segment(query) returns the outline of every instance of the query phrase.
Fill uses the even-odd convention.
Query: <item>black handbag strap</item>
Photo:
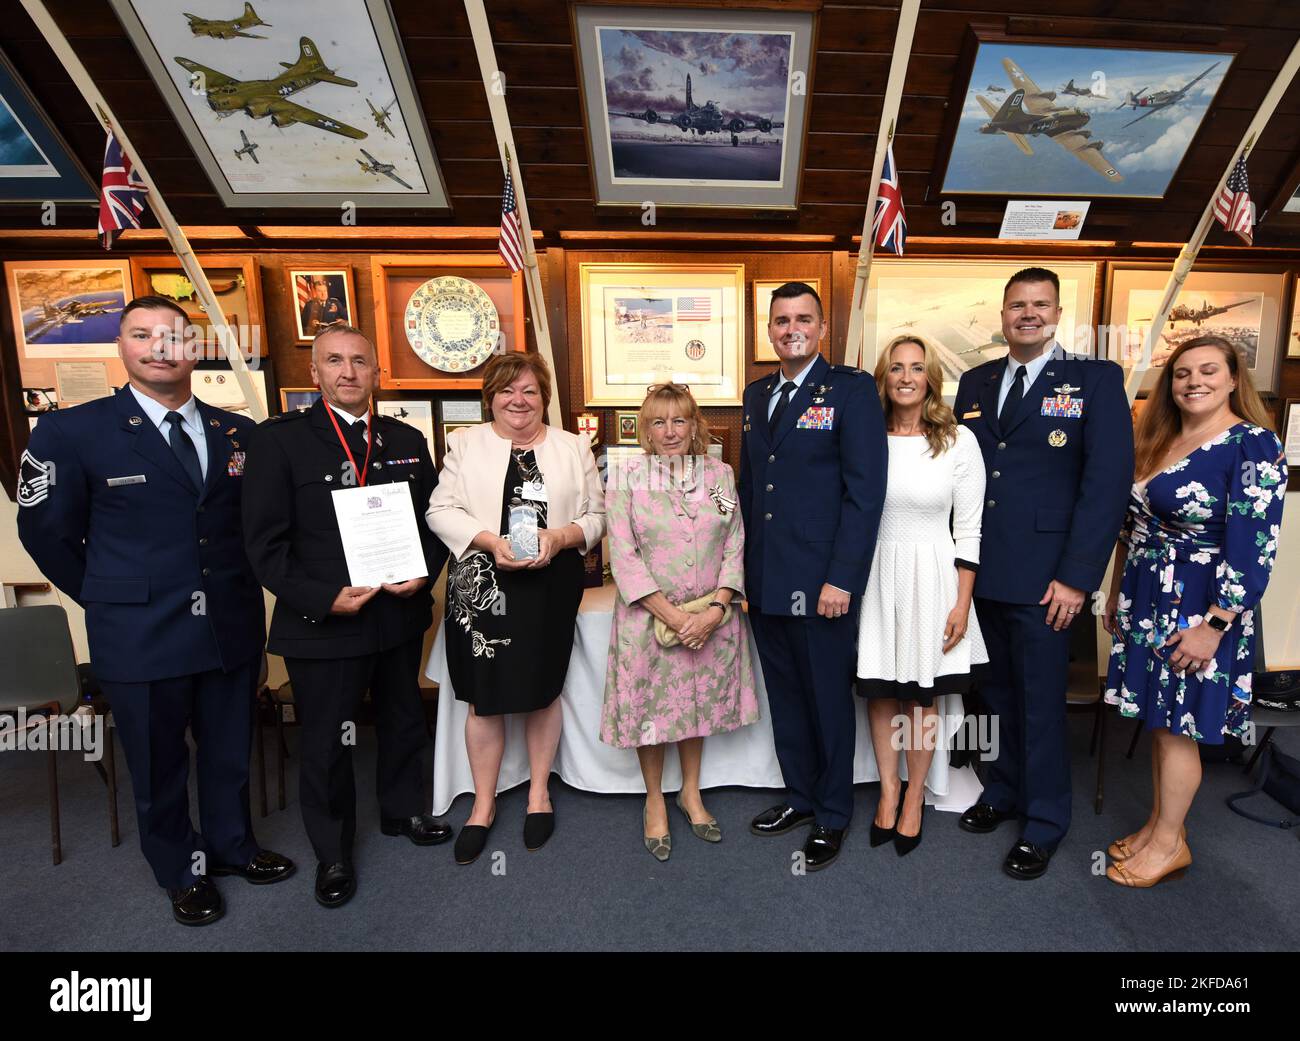
[[[1270,769],[1272,768],[1274,747],[1270,744],[1264,751],[1260,765],[1257,783],[1251,789],[1228,796],[1226,802],[1230,810],[1245,818],[1280,829],[1289,829],[1300,824],[1300,820],[1284,818],[1279,820],[1276,816],[1268,817],[1242,808],[1237,803],[1262,791],[1269,778]]]

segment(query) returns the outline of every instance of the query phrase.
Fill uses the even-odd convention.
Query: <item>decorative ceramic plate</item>
[[[500,330],[499,315],[488,293],[474,282],[458,276],[440,276],[428,280],[415,291],[407,302],[405,313],[405,333],[412,350],[427,364],[441,371],[457,373],[473,369],[485,363],[497,346]]]

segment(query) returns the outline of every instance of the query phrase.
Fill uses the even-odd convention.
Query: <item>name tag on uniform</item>
[[[961,418],[964,419],[980,418],[982,414],[981,410],[977,408],[963,413]]]
[[[811,406],[800,417],[797,423],[796,429],[823,430],[831,430],[833,426],[834,408],[829,406]]]
[[[547,492],[544,484],[539,481],[526,481],[521,485],[520,496],[522,499],[540,502],[548,502]]]
[[[1082,418],[1084,399],[1073,397],[1069,395],[1056,395],[1042,398],[1041,415],[1059,418]]]
[[[127,485],[142,484],[146,483],[146,475],[133,475],[106,479],[108,487],[115,487]]]

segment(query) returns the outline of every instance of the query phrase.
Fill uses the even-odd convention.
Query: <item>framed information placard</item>
[[[522,274],[510,271],[496,253],[424,256],[377,255],[371,258],[374,312],[381,387],[397,389],[473,390],[481,388],[481,370],[494,352],[526,349],[524,292]]]
[[[585,264],[580,265],[581,324],[583,341],[585,403],[588,407],[641,405],[648,385],[668,381],[687,384],[701,405],[740,405],[744,382],[743,332],[744,266],[740,264]]]

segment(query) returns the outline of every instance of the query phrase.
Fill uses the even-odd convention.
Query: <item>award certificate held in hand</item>
[[[409,484],[395,483],[340,489],[331,493],[351,582],[353,586],[371,587],[429,576],[414,512]]]

